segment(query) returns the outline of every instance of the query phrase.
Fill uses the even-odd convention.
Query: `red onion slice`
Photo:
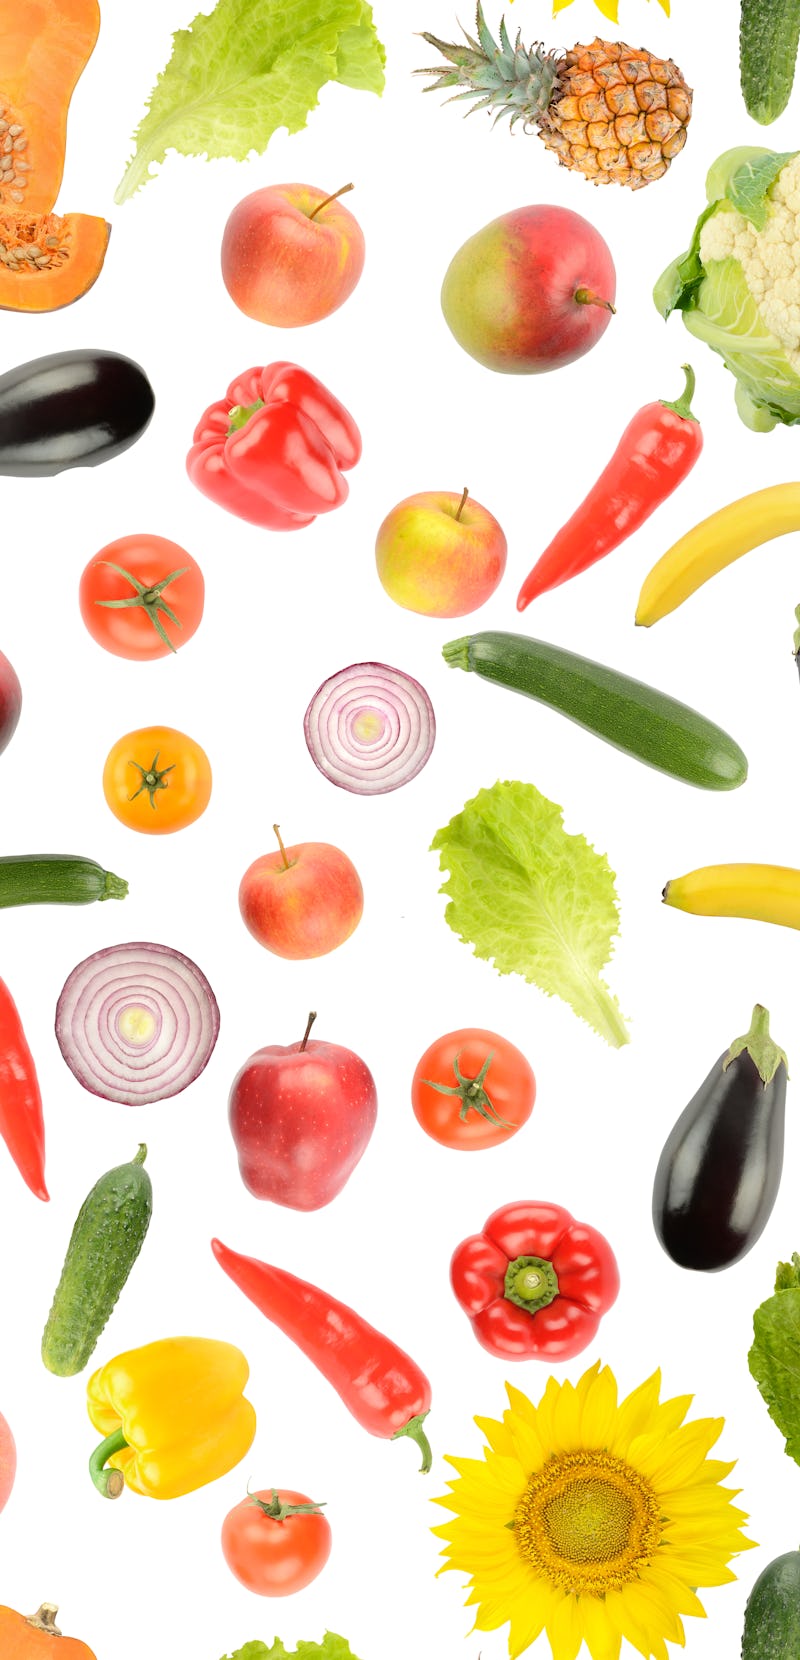
[[[218,1005],[206,977],[189,957],[165,945],[137,942],[105,948],[80,962],[68,977],[57,1004],[55,1032],[64,1059],[81,1085],[96,1096],[133,1106],[165,1100],[187,1088],[204,1069],[216,1044],[220,1021]]]
[[[388,793],[411,781],[425,765],[434,747],[436,724],[431,702],[423,687],[412,676],[385,664],[370,662],[350,665],[327,679],[314,694],[304,717],[305,740],[312,758],[319,770],[334,784],[359,795]]]

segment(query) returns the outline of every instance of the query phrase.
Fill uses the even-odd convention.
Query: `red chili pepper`
[[[34,1062],[23,1031],[19,1015],[7,986],[0,979],[0,1134],[26,1184],[39,1199],[49,1201],[44,1172],[44,1127],[41,1096]]]
[[[230,384],[225,397],[208,408],[198,423],[186,464],[189,477],[202,492],[234,514],[270,530],[300,529],[320,514],[341,505],[349,493],[343,472],[355,465],[361,454],[361,434],[346,409],[313,375],[291,363],[280,362],[247,370]]]
[[[520,588],[516,607],[521,613],[533,599],[586,570],[632,535],[688,475],[701,453],[703,441],[702,429],[690,406],[696,380],[690,365],[683,366],[687,384],[680,399],[673,403],[663,401],[646,404],[630,421],[611,459],[587,497],[542,554]]]
[[[506,1359],[566,1360],[583,1350],[596,1334],[602,1314],[612,1306],[620,1289],[616,1260],[606,1239],[593,1228],[575,1221],[565,1209],[546,1202],[514,1202],[492,1213],[481,1234],[470,1237],[456,1248],[451,1264],[451,1283],[457,1299],[471,1320],[477,1339],[491,1353]]]
[[[246,1296],[301,1349],[338,1393],[348,1410],[370,1434],[387,1440],[408,1436],[417,1443],[423,1454],[422,1472],[431,1469],[432,1453],[422,1425],[431,1405],[431,1387],[423,1372],[405,1352],[346,1305],[312,1285],[279,1268],[239,1254],[213,1238],[211,1247],[219,1264]]]

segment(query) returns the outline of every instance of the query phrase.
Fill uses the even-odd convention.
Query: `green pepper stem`
[[[750,1027],[746,1034],[731,1044],[723,1063],[723,1072],[739,1056],[745,1051],[749,1054],[765,1086],[774,1078],[781,1064],[785,1067],[788,1076],[788,1061],[785,1053],[773,1040],[769,1031],[769,1012],[761,1005],[755,1005]]]
[[[119,1429],[106,1438],[94,1451],[89,1462],[90,1475],[97,1489],[105,1498],[114,1499],[120,1496],[124,1487],[124,1476],[121,1470],[113,1468],[109,1470],[104,1467],[108,1459],[128,1445],[123,1430]]]
[[[676,401],[660,400],[663,407],[672,411],[682,418],[699,424],[698,419],[691,408],[691,402],[695,391],[696,379],[693,369],[689,364],[683,364],[682,368],[685,378],[685,385],[683,391]]]
[[[422,1454],[422,1463],[420,1467],[420,1473],[428,1473],[432,1466],[432,1449],[422,1426],[427,1415],[427,1411],[416,1415],[410,1419],[406,1425],[396,1431],[391,1438],[392,1440],[407,1437],[415,1441]]]
[[[234,405],[229,412],[229,423],[227,436],[230,436],[245,426],[252,416],[265,406],[263,399],[257,399],[251,406]]]

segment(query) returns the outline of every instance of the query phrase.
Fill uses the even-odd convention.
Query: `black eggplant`
[[[0,376],[0,475],[40,477],[51,476],[74,467],[98,465],[122,453],[140,437],[150,421],[155,405],[154,392],[143,370],[133,360],[113,352],[85,349],[48,355],[22,364]]]
[[[779,1191],[784,1152],[784,1115],[787,1074],[787,1058],[770,1037],[768,1011],[757,1004],[749,1031],[722,1055],[676,1123],[661,1153],[655,1177],[652,1210],[654,1229],[666,1253],[682,1268],[713,1272],[731,1266],[749,1252],[765,1228]]]

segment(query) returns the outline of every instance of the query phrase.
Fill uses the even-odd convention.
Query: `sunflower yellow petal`
[[[576,1660],[583,1640],[583,1623],[580,1617],[578,1598],[571,1594],[566,1594],[555,1603],[547,1619],[547,1634],[554,1660]]]
[[[589,1379],[589,1387],[582,1392],[580,1429],[582,1444],[602,1448],[608,1445],[613,1429],[618,1409],[616,1380],[608,1367],[604,1367],[595,1377],[588,1373],[584,1376]]]
[[[482,1417],[475,1417],[474,1422],[484,1436],[490,1448],[499,1453],[508,1456],[513,1456],[513,1441],[507,1426],[500,1421]]]
[[[621,1635],[609,1621],[605,1599],[585,1598],[580,1600],[585,1643],[593,1660],[620,1660]]]

